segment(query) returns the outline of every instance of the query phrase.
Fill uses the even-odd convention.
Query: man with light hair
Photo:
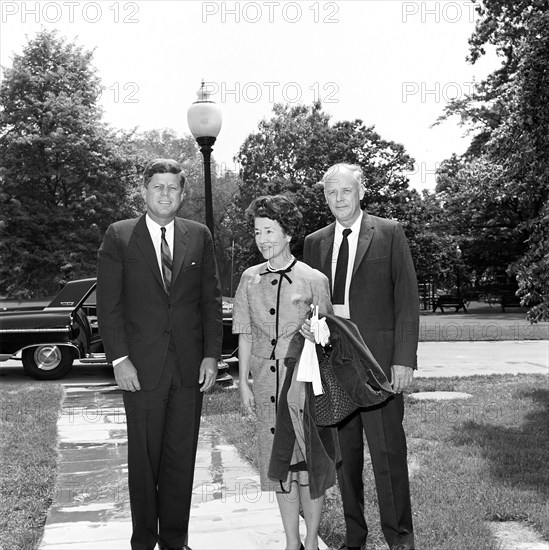
[[[419,302],[416,275],[409,247],[401,225],[397,222],[377,217],[362,211],[360,203],[365,194],[361,167],[351,164],[339,163],[329,168],[322,179],[325,198],[336,221],[306,237],[304,245],[304,261],[329,277],[332,293],[332,300],[335,314],[353,321],[357,326],[366,344],[392,383],[395,394],[381,405],[360,409],[338,425],[342,462],[337,474],[343,501],[346,533],[343,549],[357,550],[365,545],[368,531],[364,515],[364,493],[362,476],[364,459],[363,431],[368,443],[378,496],[382,531],[391,550],[414,550],[414,541],[407,461],[406,439],[402,424],[404,412],[403,392],[410,386],[417,363],[417,350],[419,327]]]

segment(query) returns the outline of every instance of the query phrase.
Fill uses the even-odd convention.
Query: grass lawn
[[[63,397],[63,391],[60,385],[37,384],[13,385],[3,384],[0,389],[0,549],[6,550],[34,549],[41,539],[46,516],[54,491],[57,472],[57,429],[56,425]]]
[[[418,548],[429,550],[496,550],[498,546],[486,525],[488,521],[520,521],[538,531],[545,539],[549,539],[549,470],[546,465],[549,452],[548,409],[549,393],[547,377],[542,375],[495,375],[483,377],[428,379],[417,379],[411,391],[457,391],[472,394],[470,399],[446,402],[414,400],[411,394],[407,395],[405,427],[408,439],[412,502]],[[252,465],[256,462],[254,421],[244,417],[238,422],[239,399],[237,390],[221,390],[206,396],[204,413],[208,418]],[[320,534],[329,546],[337,548],[343,539],[344,529],[339,490],[335,487],[328,492]],[[387,548],[381,534],[373,477],[366,450],[365,487],[366,513],[370,531],[367,550]],[[230,413],[231,423],[225,420]]]

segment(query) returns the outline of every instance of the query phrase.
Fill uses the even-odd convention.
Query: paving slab
[[[444,401],[463,400],[473,398],[472,394],[467,393],[463,392],[445,391],[432,391],[428,392],[414,392],[409,394],[408,397],[415,400],[422,401],[427,401],[431,400],[436,401]]]
[[[488,525],[493,534],[495,539],[500,543],[500,550],[549,550],[549,542],[542,539],[542,537],[528,525],[515,521],[504,521],[502,522],[489,522]]]
[[[549,341],[535,341],[517,340],[513,341],[446,342],[420,342],[418,349],[418,369],[415,374],[416,378],[429,377],[441,377],[528,373],[533,374],[549,374]]]

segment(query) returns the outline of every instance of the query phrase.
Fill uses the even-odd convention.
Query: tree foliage
[[[531,306],[528,317],[532,320],[549,319],[549,282],[547,276],[549,259],[548,222],[547,212],[549,196],[549,3],[545,0],[484,0],[478,7],[480,18],[470,41],[470,61],[474,63],[484,54],[487,46],[494,45],[501,58],[501,66],[483,81],[472,96],[448,105],[445,116],[458,114],[473,134],[471,146],[464,157],[465,166],[451,177],[439,181],[439,191],[446,193],[445,202],[452,218],[457,221],[457,210],[465,208],[471,222],[465,229],[464,238],[470,245],[470,257],[486,255],[486,264],[505,269],[516,278],[523,304]]]
[[[0,92],[0,187],[2,242],[2,264],[0,268],[0,293],[12,296],[26,297],[53,292],[69,278],[94,275],[97,251],[104,231],[110,222],[132,213],[134,206],[127,193],[128,184],[135,178],[135,162],[126,144],[126,136],[117,134],[102,122],[102,113],[96,102],[102,88],[92,64],[92,53],[62,39],[54,32],[42,31],[24,47],[23,54],[14,56],[12,66],[6,69]]]
[[[257,131],[246,138],[236,158],[242,167],[238,194],[230,207],[225,223],[235,237],[235,261],[237,274],[250,265],[261,261],[253,240],[252,231],[245,219],[244,212],[252,200],[260,195],[283,193],[291,196],[304,216],[304,234],[293,243],[292,251],[299,257],[302,252],[303,237],[333,221],[321,188],[317,183],[328,167],[339,162],[358,164],[363,169],[366,188],[364,203],[372,214],[397,219],[402,222],[414,252],[414,258],[420,276],[444,276],[448,268],[445,239],[428,226],[439,212],[434,200],[426,201],[416,192],[410,189],[406,174],[412,167],[413,161],[402,145],[382,138],[372,126],[366,126],[362,120],[331,122],[329,115],[323,111],[320,102],[311,106],[275,104],[271,118],[260,121]]]
[[[506,270],[510,264],[518,258],[524,250],[524,242],[527,237],[525,232],[518,229],[525,220],[524,214],[519,208],[515,199],[502,193],[501,167],[490,163],[483,157],[468,161],[459,161],[455,156],[441,164],[437,177],[437,191],[439,199],[444,206],[440,219],[439,227],[445,232],[454,235],[455,244],[460,247],[464,264],[468,266],[476,286],[483,285],[509,285],[508,276]]]

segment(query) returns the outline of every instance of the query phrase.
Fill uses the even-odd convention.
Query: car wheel
[[[71,369],[74,361],[74,354],[71,348],[54,345],[45,345],[23,350],[22,358],[23,366],[26,372],[32,377],[39,380],[52,380],[61,378],[67,374]]]

